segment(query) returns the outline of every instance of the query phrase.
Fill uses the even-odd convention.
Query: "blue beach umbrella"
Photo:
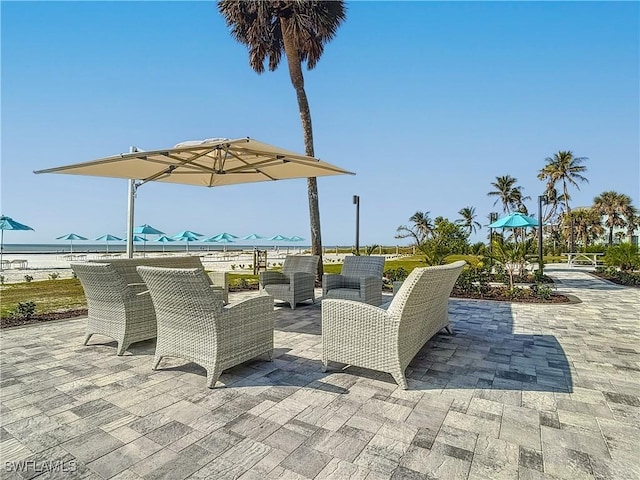
[[[163,235],[156,239],[157,242],[161,242],[163,245],[163,254],[165,251],[165,244],[171,242],[172,242],[176,241],[172,238],[165,235]]]
[[[33,228],[15,221],[11,218],[3,215],[0,218],[0,270],[2,270],[2,258],[4,234],[5,230],[33,230]]]
[[[513,228],[534,227],[538,227],[538,220],[528,216],[520,212],[514,212],[504,217],[500,218],[494,222],[488,225],[489,228]]]
[[[290,240],[289,238],[278,234],[269,238],[268,240],[273,241],[286,241]]]
[[[229,233],[223,232],[225,233],[221,233],[212,237],[216,239],[216,241],[220,241],[221,239],[230,240],[234,240],[238,238],[238,236]]]
[[[88,240],[88,239],[80,235],[73,233],[68,233],[70,234],[63,235],[59,237],[56,237],[56,239],[61,240],[69,240],[70,242],[70,253],[73,253],[73,241],[76,240]]]
[[[228,238],[224,237],[226,238],[221,238],[216,241],[219,243],[220,243],[224,244],[223,251],[226,252],[226,244],[235,242],[234,241],[234,240],[230,238]]]
[[[304,238],[297,236],[293,236],[289,238],[290,241],[295,242],[303,241],[304,239]]]
[[[136,235],[134,235],[133,238],[133,242],[143,242],[143,252],[146,253],[146,243],[148,240],[147,238],[142,236]]]
[[[165,233],[149,225],[145,224],[134,228],[133,233],[136,234],[141,234],[164,235]]]
[[[100,241],[106,241],[106,253],[109,253],[109,241],[123,241],[123,239],[113,235],[109,234],[105,234],[95,239],[95,240]]]
[[[179,240],[186,241],[186,250],[188,253],[189,249],[189,242],[194,241],[199,241],[198,236],[202,236],[202,234],[200,234],[193,232],[186,230],[188,231],[183,231],[179,233],[173,237],[174,239]]]
[[[254,240],[263,239],[266,237],[253,233],[242,237],[242,240]]]

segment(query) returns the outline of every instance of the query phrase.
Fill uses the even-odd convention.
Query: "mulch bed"
[[[18,318],[0,318],[0,328],[14,327],[19,326],[55,320],[65,319],[79,317],[87,315],[87,308],[83,309],[79,309],[41,314],[34,314],[30,319]]]
[[[507,288],[493,288],[488,292],[484,294],[475,293],[461,292],[454,288],[450,296],[454,298],[486,300],[522,303],[552,304],[565,303],[571,303],[576,301],[564,295],[555,293],[552,294],[551,298],[547,299],[536,297],[531,291],[524,289],[519,297],[513,298],[506,293]]]

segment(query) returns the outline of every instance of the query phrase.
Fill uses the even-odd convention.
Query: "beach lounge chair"
[[[382,303],[382,280],[385,258],[381,256],[346,256],[340,274],[328,275],[323,275],[323,299],[331,298],[352,300],[366,303],[371,305],[378,306]]]
[[[207,370],[207,387],[213,388],[222,371],[265,353],[272,357],[274,330],[274,319],[273,298],[265,295],[247,299],[234,305],[223,306],[221,290],[212,289],[206,276],[202,269],[185,269],[142,267],[136,268],[148,287],[155,309],[158,327],[156,350],[152,369],[156,369],[164,356],[174,356],[199,364]]]
[[[282,300],[288,302],[293,310],[297,303],[310,299],[315,303],[315,279],[319,257],[316,255],[290,255],[285,257],[282,272],[272,271],[268,271],[260,272],[259,277],[260,288],[276,299]]]
[[[404,372],[411,361],[426,342],[444,327],[451,333],[448,316],[448,299],[457,278],[465,264],[463,260],[448,265],[418,268],[411,272],[387,308],[376,307],[348,300],[322,300],[322,324],[323,364],[326,371],[329,361],[333,361],[390,373],[401,388],[408,389]]]

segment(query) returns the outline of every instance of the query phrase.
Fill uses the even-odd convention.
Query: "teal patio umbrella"
[[[538,227],[538,220],[528,216],[520,212],[514,212],[510,214],[503,217],[488,225],[489,228],[511,228],[534,227]]]
[[[134,235],[133,238],[133,242],[143,242],[143,253],[147,254],[146,253],[146,243],[148,240],[147,238],[142,236],[136,235]]]
[[[2,270],[2,258],[3,250],[4,230],[33,230],[33,228],[15,221],[12,218],[2,215],[0,217],[0,270]]]
[[[253,233],[242,237],[242,240],[254,240],[263,239],[266,237]]]
[[[221,239],[232,240],[232,241],[238,238],[238,236],[226,232],[213,236],[212,238],[216,239],[216,241],[220,241]]]
[[[162,248],[163,248],[162,252],[165,253],[165,244],[170,242],[174,242],[175,240],[172,238],[165,235],[163,235],[156,239],[157,242],[161,242],[163,244]]]
[[[109,234],[105,234],[95,239],[95,240],[100,241],[106,241],[106,253],[109,253],[109,241],[123,241],[123,239],[119,237]]]
[[[83,241],[88,240],[87,238],[77,234],[73,233],[68,233],[70,234],[63,235],[59,237],[56,237],[56,239],[61,240],[69,240],[70,242],[70,252],[72,255],[73,251],[73,241],[76,240],[81,240]]]
[[[200,240],[199,239],[198,237],[203,235],[193,232],[186,230],[188,231],[183,231],[179,233],[173,237],[174,239],[179,240],[186,241],[186,250],[188,253],[189,249],[189,242],[196,241]]]
[[[147,242],[146,234],[157,235],[164,235],[165,233],[147,224],[143,224],[134,228],[133,231],[134,234],[141,234],[145,237],[137,237],[145,240],[137,240]],[[145,242],[143,249],[146,252],[146,244]],[[136,241],[134,236],[134,241]]]

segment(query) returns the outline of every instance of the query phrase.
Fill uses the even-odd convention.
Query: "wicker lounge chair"
[[[315,295],[314,291],[315,283],[315,278],[319,257],[316,255],[290,255],[285,258],[283,266],[282,272],[270,271],[260,272],[259,278],[260,288],[275,298],[289,303],[293,310],[297,303],[310,299],[315,303]]]
[[[465,264],[463,260],[448,265],[419,268],[413,270],[386,309],[348,300],[323,300],[322,312],[323,363],[326,370],[329,361],[333,361],[390,373],[401,388],[408,389],[404,371],[416,354],[431,337],[445,327],[451,334],[448,317],[448,298],[455,282]]]
[[[173,269],[150,267],[138,267],[138,271],[149,289],[157,316],[158,330],[156,350],[152,369],[156,369],[164,356],[174,356],[188,360],[203,366],[207,372],[207,387],[213,388],[222,371],[265,353],[271,358],[273,349],[274,315],[273,298],[265,295],[248,299],[234,305],[223,306],[221,292],[211,288],[206,276],[201,269]]]
[[[346,256],[344,261],[340,275],[324,275],[323,280],[323,299],[331,298],[352,300],[366,303],[371,305],[378,306],[382,303],[382,280],[385,258],[380,256]]]
[[[90,263],[86,262],[70,265],[83,286],[88,307],[88,319],[84,345],[86,345],[93,334],[100,334],[108,336],[116,340],[118,344],[117,355],[122,355],[131,343],[156,338],[156,317],[151,298],[148,294],[140,294],[147,289],[144,283],[129,284],[121,274],[110,264]]]

